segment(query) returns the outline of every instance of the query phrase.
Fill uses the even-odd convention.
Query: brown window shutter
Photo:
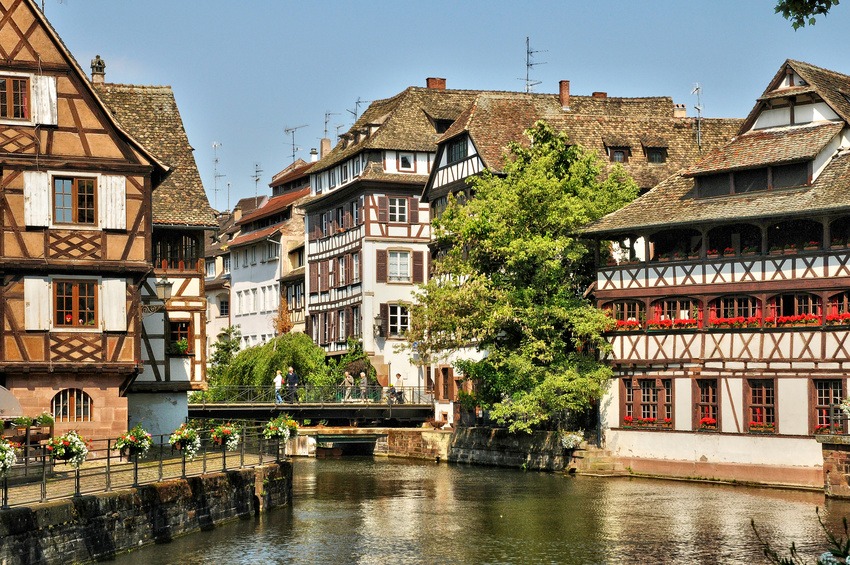
[[[312,339],[312,316],[308,315],[309,316],[305,316],[305,334]]]
[[[310,293],[315,293],[319,291],[320,267],[320,263],[313,262],[309,264],[310,268]]]
[[[386,338],[389,334],[389,308],[387,303],[381,303],[379,312],[382,320],[382,329],[381,327],[382,335]]]
[[[411,255],[413,255],[412,262],[412,270],[413,268],[412,277],[413,283],[424,283],[424,252],[420,251],[416,251]]]
[[[409,223],[414,224],[419,224],[419,198],[413,197],[409,199],[408,203],[409,213]]]
[[[386,196],[378,196],[378,223],[388,223],[388,200]]]
[[[359,210],[358,216],[359,220],[359,224],[364,224],[366,220],[365,217],[365,206],[364,204],[365,200],[365,196],[362,200],[358,199],[357,205]]]
[[[312,216],[311,227],[312,235],[312,239],[319,239],[322,237],[321,224],[321,214],[315,214]]]
[[[332,284],[334,288],[340,287],[341,278],[341,274],[337,264],[334,265],[333,276]],[[337,261],[336,257],[329,260],[335,262]]]
[[[376,250],[376,282],[387,282],[388,275],[387,272],[387,250]]]
[[[344,212],[344,228],[348,228],[352,227],[352,223],[351,221],[352,219],[350,211],[351,209],[350,205],[346,205]]]
[[[329,332],[330,341],[334,343],[337,339],[337,312],[332,310],[329,314],[330,331]]]
[[[353,272],[353,261],[352,256],[354,255],[350,253],[345,256],[345,264],[347,276],[349,282],[360,279]]]
[[[328,291],[328,261],[321,261],[320,264],[319,283],[319,287],[320,291]]]
[[[345,321],[346,325],[345,330],[345,339],[353,335],[353,310],[351,307],[347,307],[345,311]]]

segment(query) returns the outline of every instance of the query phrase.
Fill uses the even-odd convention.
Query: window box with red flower
[[[836,237],[831,240],[830,248],[833,249],[842,249],[846,247],[846,240],[842,238],[838,237]]]
[[[710,417],[703,417],[699,422],[699,429],[705,431],[717,431],[717,419]]]
[[[716,249],[711,249],[707,250],[706,255],[708,258],[713,259],[719,258],[720,255],[718,250]]]
[[[622,427],[627,428],[632,428],[634,424],[634,420],[633,416],[628,415],[623,417],[623,423]]]
[[[819,250],[820,246],[820,242],[818,241],[809,241],[804,244],[804,247],[803,247],[805,251],[814,251]]]
[[[748,427],[748,431],[751,433],[775,433],[775,424],[771,422],[762,422],[750,421]]]
[[[634,423],[635,427],[644,428],[654,428],[656,424],[657,419],[653,417],[648,417],[646,418],[637,418]]]
[[[776,327],[803,327],[810,326],[814,327],[822,325],[822,316],[815,314],[797,314],[799,315],[783,316],[776,316]]]
[[[837,326],[850,325],[850,312],[844,312],[846,313],[828,315],[826,318],[826,324],[829,326]]]
[[[744,256],[753,256],[757,254],[759,249],[755,246],[744,246],[741,253]]]
[[[835,435],[843,433],[843,428],[841,423],[833,423],[831,427],[829,424],[817,424],[814,429],[814,433],[817,435],[829,435],[833,434]]]
[[[731,257],[737,255],[736,250],[732,247],[725,247],[723,251],[723,256],[726,257]]]
[[[734,317],[713,317],[709,319],[709,323],[712,328],[723,329],[732,329],[757,328],[761,326],[762,320],[760,316],[736,316]]]
[[[641,329],[641,323],[636,320],[617,320],[613,331],[624,332],[633,331],[637,331]]]
[[[793,244],[788,244],[784,246],[783,252],[785,255],[789,255],[798,253],[798,249],[797,245],[792,243]]]

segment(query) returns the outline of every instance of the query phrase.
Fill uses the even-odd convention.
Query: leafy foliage
[[[589,244],[576,236],[581,227],[624,205],[637,196],[637,186],[620,167],[613,168],[603,180],[597,156],[569,143],[567,137],[540,121],[528,131],[530,147],[512,143],[503,175],[485,173],[472,179],[474,197],[467,201],[451,198],[445,212],[433,222],[438,245],[447,252],[434,264],[434,276],[423,287],[411,309],[410,342],[416,342],[420,363],[432,363],[472,345],[488,353],[482,361],[458,361],[457,368],[475,382],[481,404],[492,408],[491,416],[517,430],[530,431],[568,409],[583,409],[601,396],[612,371],[597,360],[596,352],[609,348],[601,334],[610,324],[610,319],[584,299],[582,293],[595,278]]]
[[[839,0],[777,0],[775,8],[775,13],[779,13],[786,19],[790,21],[795,30],[805,26],[815,24],[815,16],[827,15],[831,8],[839,4]]]
[[[836,535],[825,525],[818,509],[816,508],[818,522],[828,542],[828,551],[818,558],[818,563],[844,563],[844,559],[850,556],[850,533],[846,516],[842,518],[843,534]],[[809,562],[801,557],[793,540],[790,546],[788,556],[783,556],[771,547],[769,543],[763,539],[756,527],[755,521],[751,519],[751,527],[764,555],[770,563],[778,565],[803,565]]]

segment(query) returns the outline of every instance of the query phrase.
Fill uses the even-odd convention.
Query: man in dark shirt
[[[297,393],[297,387],[299,383],[299,378],[292,367],[290,366],[287,373],[286,377],[287,393],[287,402],[298,402]]]

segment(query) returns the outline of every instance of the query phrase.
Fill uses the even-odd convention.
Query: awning
[[[0,387],[0,419],[9,419],[21,416],[23,416],[23,411],[20,404],[13,394],[7,389],[1,386]]]

